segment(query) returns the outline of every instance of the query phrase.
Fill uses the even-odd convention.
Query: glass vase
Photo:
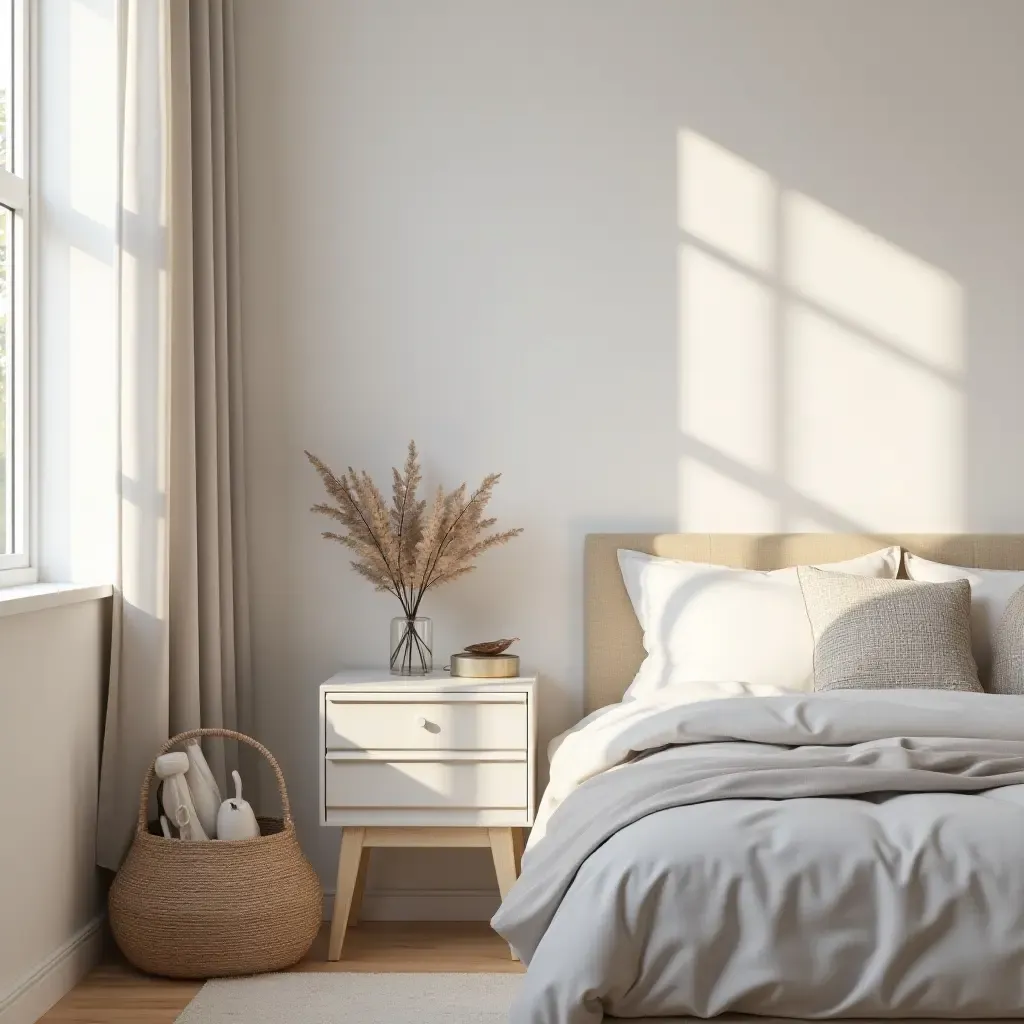
[[[432,670],[432,620],[426,617],[412,617],[400,616],[392,619],[390,630],[390,669],[392,674],[409,676],[428,675]]]

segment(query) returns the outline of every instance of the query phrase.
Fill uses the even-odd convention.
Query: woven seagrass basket
[[[241,841],[196,841],[168,840],[147,824],[149,796],[155,768],[151,764],[142,785],[136,835],[109,893],[109,917],[116,943],[130,963],[143,971],[168,977],[197,978],[252,974],[283,969],[299,961],[311,947],[322,920],[322,890],[316,874],[302,852],[296,836],[285,781],[279,765],[267,749],[248,736],[227,729],[207,728],[181,733],[166,742],[159,753],[166,753],[179,743],[205,736],[239,740],[253,747],[267,759],[276,777],[284,818],[259,818],[261,836]]]

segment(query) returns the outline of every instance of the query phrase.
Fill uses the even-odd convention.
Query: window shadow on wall
[[[709,138],[685,128],[678,132],[679,458],[678,526],[685,530],[886,532],[911,525],[919,531],[946,531],[963,523],[964,456],[965,291],[949,274],[870,231]]]

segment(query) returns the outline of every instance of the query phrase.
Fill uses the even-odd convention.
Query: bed
[[[675,701],[670,692],[619,703],[645,656],[643,635],[620,575],[617,551],[627,549],[685,561],[764,570],[853,559],[890,544],[936,562],[998,570],[1024,570],[1024,537],[1007,535],[598,535],[587,537],[585,560],[585,718],[557,746],[548,790],[516,884],[492,922],[529,967],[511,1016],[514,1024],[595,1024],[605,1016],[690,1018],[746,1014],[795,1019],[900,1018],[1016,1019],[1024,1016],[1024,698],[1002,694],[916,689],[792,693]]]

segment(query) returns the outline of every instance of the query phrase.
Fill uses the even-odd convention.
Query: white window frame
[[[8,146],[13,154],[13,173],[0,167],[0,203],[14,211],[9,242],[15,254],[10,281],[10,319],[8,339],[8,409],[7,458],[14,461],[6,520],[13,530],[13,553],[0,553],[0,587],[35,583],[38,578],[35,543],[34,494],[36,455],[34,440],[33,337],[35,326],[34,286],[36,261],[35,233],[38,221],[34,208],[35,141],[34,80],[35,63],[32,54],[34,0],[13,0],[12,44],[13,48],[12,83],[8,120]]]

